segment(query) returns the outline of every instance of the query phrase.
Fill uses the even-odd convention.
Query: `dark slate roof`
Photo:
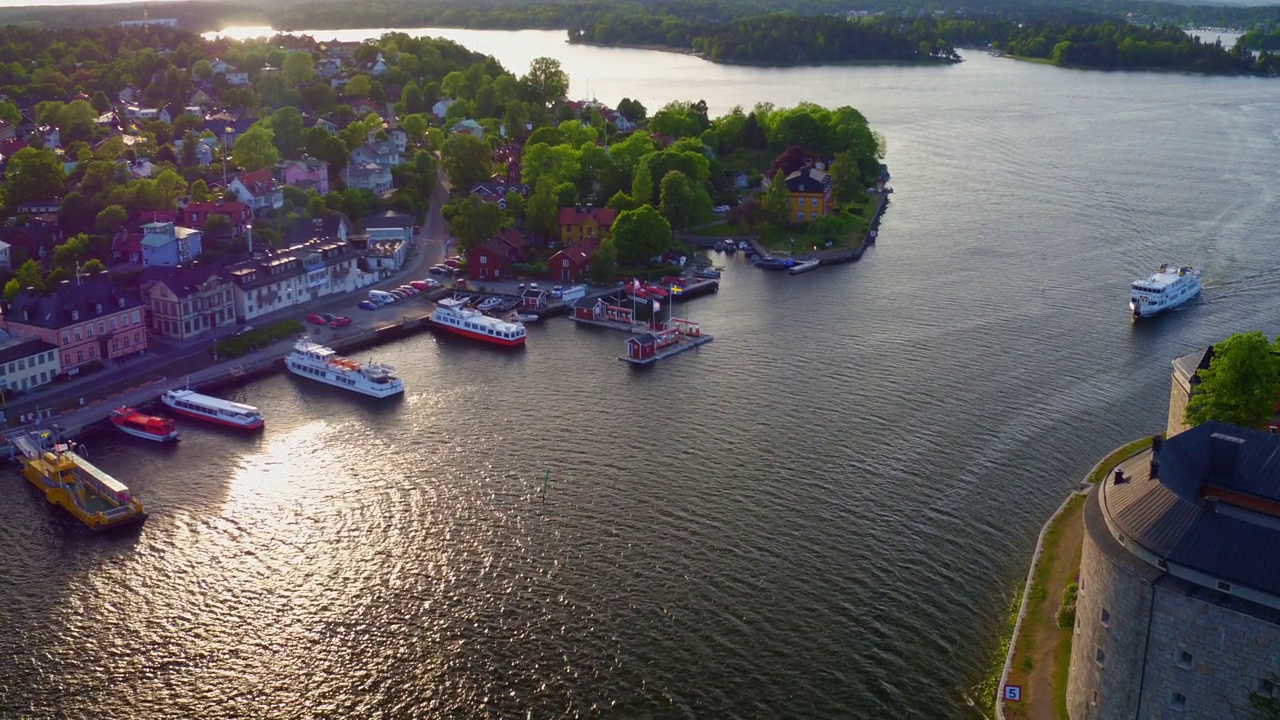
[[[1280,518],[1247,511],[1225,500],[1207,501],[1204,497],[1231,492],[1272,503],[1280,502],[1280,436],[1209,421],[1169,439],[1153,454],[1158,464],[1157,479],[1151,479],[1152,450],[1138,455],[1119,466],[1130,481],[1116,484],[1113,476],[1106,479],[1101,498],[1104,512],[1118,527],[1121,533],[1167,562],[1267,592],[1280,595]]]
[[[141,307],[141,301],[137,293],[120,290],[111,280],[105,271],[96,275],[75,280],[63,281],[53,293],[43,296],[31,291],[23,290],[5,311],[7,318],[13,322],[53,329],[58,329],[76,322],[81,322],[115,313],[122,309]],[[72,319],[73,312],[77,312],[77,320]]]
[[[1176,372],[1181,376],[1189,379],[1195,376],[1199,370],[1207,369],[1214,355],[1214,346],[1209,346],[1200,350],[1174,359],[1173,364]]]
[[[34,339],[0,348],[0,364],[58,349],[57,347],[40,339]]]
[[[231,277],[219,266],[195,264],[175,267],[151,266],[144,269],[140,277],[140,283],[143,288],[150,288],[154,283],[161,282],[180,299],[197,295],[199,286],[207,282],[210,277],[215,275],[221,280],[229,282]]]
[[[410,229],[414,224],[414,216],[389,210],[385,212],[369,216],[362,219],[362,224],[366,229],[373,228],[395,228]]]
[[[546,291],[541,289],[536,289],[530,288],[523,291],[522,298],[529,298],[536,299],[546,295]]]
[[[338,237],[339,227],[345,223],[348,235],[352,233],[353,228],[348,218],[340,213],[333,213],[322,217],[314,218],[299,218],[290,226],[289,243],[304,243],[313,239],[328,239]]]

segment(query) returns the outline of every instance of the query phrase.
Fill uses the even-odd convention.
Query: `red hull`
[[[168,409],[175,413],[188,417],[205,421],[222,426],[231,428],[247,430],[256,430],[264,427],[265,421],[260,420],[248,425],[241,425],[210,416],[188,411],[171,405],[165,405]]]
[[[474,333],[458,328],[440,323],[433,322],[432,325],[437,328],[450,332],[461,337],[488,343],[503,347],[516,347],[525,345],[525,337],[511,340],[496,338],[483,334]]]

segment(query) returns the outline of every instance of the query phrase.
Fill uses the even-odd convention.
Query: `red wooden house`
[[[245,232],[252,223],[253,219],[253,212],[249,205],[241,202],[207,201],[203,202],[190,202],[179,213],[179,225],[202,230],[210,215],[223,215],[231,221],[231,236],[235,237]]]
[[[591,260],[596,249],[596,244],[592,241],[584,241],[567,246],[554,254],[548,259],[548,272],[553,280],[565,282],[576,282],[584,278],[589,270]]]
[[[498,280],[512,277],[512,265],[519,262],[525,243],[523,235],[513,229],[508,228],[501,231],[496,235],[467,252],[467,271],[469,279],[478,280]]]
[[[627,357],[634,360],[643,360],[655,357],[658,352],[664,348],[677,343],[680,339],[675,331],[667,330],[655,332],[651,331],[631,336],[627,342]]]

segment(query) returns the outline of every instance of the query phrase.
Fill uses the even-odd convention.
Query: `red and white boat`
[[[169,408],[176,413],[229,427],[250,430],[261,429],[264,425],[264,417],[256,407],[202,394],[189,389],[175,389],[163,393],[160,399]]]
[[[172,419],[144,414],[131,407],[120,407],[113,410],[111,414],[112,423],[129,435],[159,442],[176,442],[180,438],[175,423]]]
[[[444,298],[437,302],[437,307],[432,316],[432,324],[436,327],[461,336],[505,347],[521,346],[525,344],[526,330],[523,323],[505,321],[466,307],[462,301],[455,298]]]

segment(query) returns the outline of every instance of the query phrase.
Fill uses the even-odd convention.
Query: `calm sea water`
[[[560,57],[579,97],[706,100],[714,113],[757,102],[853,104],[887,137],[895,194],[877,246],[859,263],[797,277],[759,272],[740,258],[726,259],[722,292],[685,307],[717,341],[640,373],[618,364],[624,336],[555,322],[531,330],[528,351],[510,355],[423,334],[370,352],[399,366],[410,390],[402,400],[379,404],[280,375],[232,393],[267,410],[268,431],[250,438],[184,423],[181,447],[164,449],[109,435],[88,439],[94,461],[129,483],[153,514],[137,537],[99,538],[68,530],[11,470],[0,476],[9,496],[0,530],[0,715],[127,717],[965,717],[968,690],[980,679],[1043,520],[1097,458],[1121,442],[1164,427],[1171,358],[1240,330],[1280,331],[1280,83],[1255,79],[1070,71],[970,54],[955,68],[725,68],[675,54],[566,46],[560,33],[430,31],[454,37],[520,71],[539,54]],[[1166,261],[1194,263],[1206,272],[1204,302],[1136,327],[1126,316],[1127,282]]]

